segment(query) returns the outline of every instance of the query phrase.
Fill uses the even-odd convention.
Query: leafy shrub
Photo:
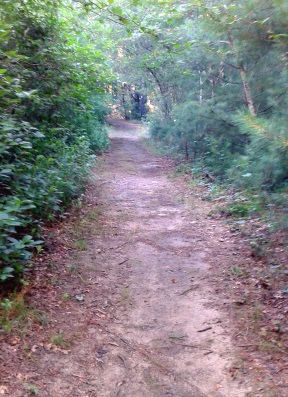
[[[224,115],[224,111],[216,117],[210,106],[210,102],[200,105],[198,101],[188,100],[178,105],[174,106],[169,118],[160,117],[161,115],[151,116],[150,133],[153,139],[161,141],[172,149],[192,160],[203,165],[214,173],[222,178],[226,176],[227,171],[232,164],[236,156],[244,152],[243,141],[246,140],[246,133],[240,132],[238,126],[232,124],[228,117]]]
[[[36,3],[16,0],[13,2],[5,2],[0,21],[1,50],[0,69],[0,253],[0,285],[11,281],[19,282],[29,268],[35,254],[41,247],[41,227],[43,222],[52,220],[84,189],[87,176],[95,158],[95,152],[101,152],[108,144],[107,132],[103,126],[104,118],[107,113],[103,87],[106,80],[96,81],[103,65],[98,65],[92,50],[83,37],[80,45],[71,33],[71,29],[62,18],[61,2],[40,0]]]
[[[288,148],[287,144],[288,138],[288,129],[286,125],[279,125],[276,118],[271,118],[267,120],[259,117],[255,118],[246,114],[240,113],[234,118],[243,132],[249,134],[250,142],[247,146],[244,155],[237,158],[234,163],[229,172],[230,176],[238,186],[245,187],[249,189],[273,191],[285,187],[288,181]]]

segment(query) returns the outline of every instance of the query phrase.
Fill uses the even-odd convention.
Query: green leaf
[[[11,57],[17,55],[17,52],[15,51],[7,51],[9,52],[5,52],[5,54],[7,57]]]
[[[38,131],[34,133],[34,136],[38,138],[45,138],[45,135],[39,131]]]
[[[123,14],[122,8],[119,6],[114,6],[116,7],[112,7],[111,10],[114,14],[118,15],[118,16]]]
[[[9,226],[20,226],[21,224],[22,223],[17,220],[9,219],[5,219],[4,221],[3,219],[3,224]]]
[[[11,215],[10,215],[6,213],[0,213],[0,220],[6,220],[11,218]]]
[[[3,38],[9,34],[9,31],[6,31],[0,30],[0,38]]]
[[[33,241],[33,240],[32,236],[28,235],[27,235],[22,238],[22,242],[26,244],[27,243],[29,243]]]
[[[35,95],[38,91],[39,90],[33,90],[29,91],[22,91],[18,93],[15,94],[20,98],[30,98]]]

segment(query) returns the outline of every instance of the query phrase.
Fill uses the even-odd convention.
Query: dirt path
[[[162,166],[163,161],[149,154],[133,129],[128,130],[118,126],[112,134],[112,146],[103,163],[100,178],[96,180],[90,191],[90,212],[86,214],[90,220],[89,235],[86,239],[87,249],[70,256],[65,268],[67,273],[58,277],[56,290],[57,296],[50,300],[50,315],[56,310],[58,317],[53,326],[55,330],[53,339],[50,328],[50,345],[45,337],[42,341],[30,348],[34,362],[29,376],[22,375],[17,384],[36,385],[40,397],[150,397],[154,396],[201,397],[245,397],[249,390],[243,379],[232,380],[231,370],[238,358],[231,342],[233,327],[223,309],[223,302],[215,292],[218,282],[213,273],[213,267],[221,266],[223,255],[227,261],[235,255],[234,241],[226,239],[228,231],[224,227],[207,217],[208,207],[195,200],[184,199],[175,182],[169,178]],[[100,228],[96,212],[101,200]],[[24,396],[23,391],[11,391],[12,396]],[[97,199],[93,198],[93,189],[97,189]]]

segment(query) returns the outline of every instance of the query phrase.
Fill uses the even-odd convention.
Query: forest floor
[[[231,397],[287,397],[287,366],[283,360],[286,350],[274,341],[277,350],[264,351],[256,347],[253,335],[261,326],[258,305],[253,306],[254,317],[247,311],[243,286],[246,282],[236,271],[244,262],[249,266],[253,264],[249,244],[236,233],[232,232],[224,221],[210,216],[211,204],[194,195],[181,178],[172,178],[172,164],[168,159],[150,154],[142,141],[145,131],[143,127],[114,120],[110,150],[101,157],[85,194],[66,220],[47,229],[47,252],[39,259],[33,282],[24,292],[32,309],[23,309],[23,323],[18,331],[2,338],[0,385],[0,394],[16,397],[35,395],[43,397]],[[281,359],[276,355],[282,350]]]

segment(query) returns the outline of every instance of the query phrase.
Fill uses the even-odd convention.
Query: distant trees
[[[119,70],[131,84],[141,81],[157,110],[150,118],[152,137],[175,149],[184,153],[199,164],[212,170],[214,174],[234,181],[237,185],[266,190],[285,189],[288,181],[288,169],[287,146],[288,139],[287,118],[287,103],[288,3],[282,0],[228,2],[220,0],[211,2],[199,1],[192,2],[164,0],[160,2],[130,2],[131,8],[140,21],[127,38],[120,40],[119,45],[126,60],[119,59],[121,66]]]
[[[136,90],[135,86],[127,83],[123,83],[117,87],[118,89],[114,94],[114,99],[120,103],[122,112],[126,120],[133,119],[145,119],[147,114],[147,105],[146,107],[147,100],[147,96],[144,94]]]

